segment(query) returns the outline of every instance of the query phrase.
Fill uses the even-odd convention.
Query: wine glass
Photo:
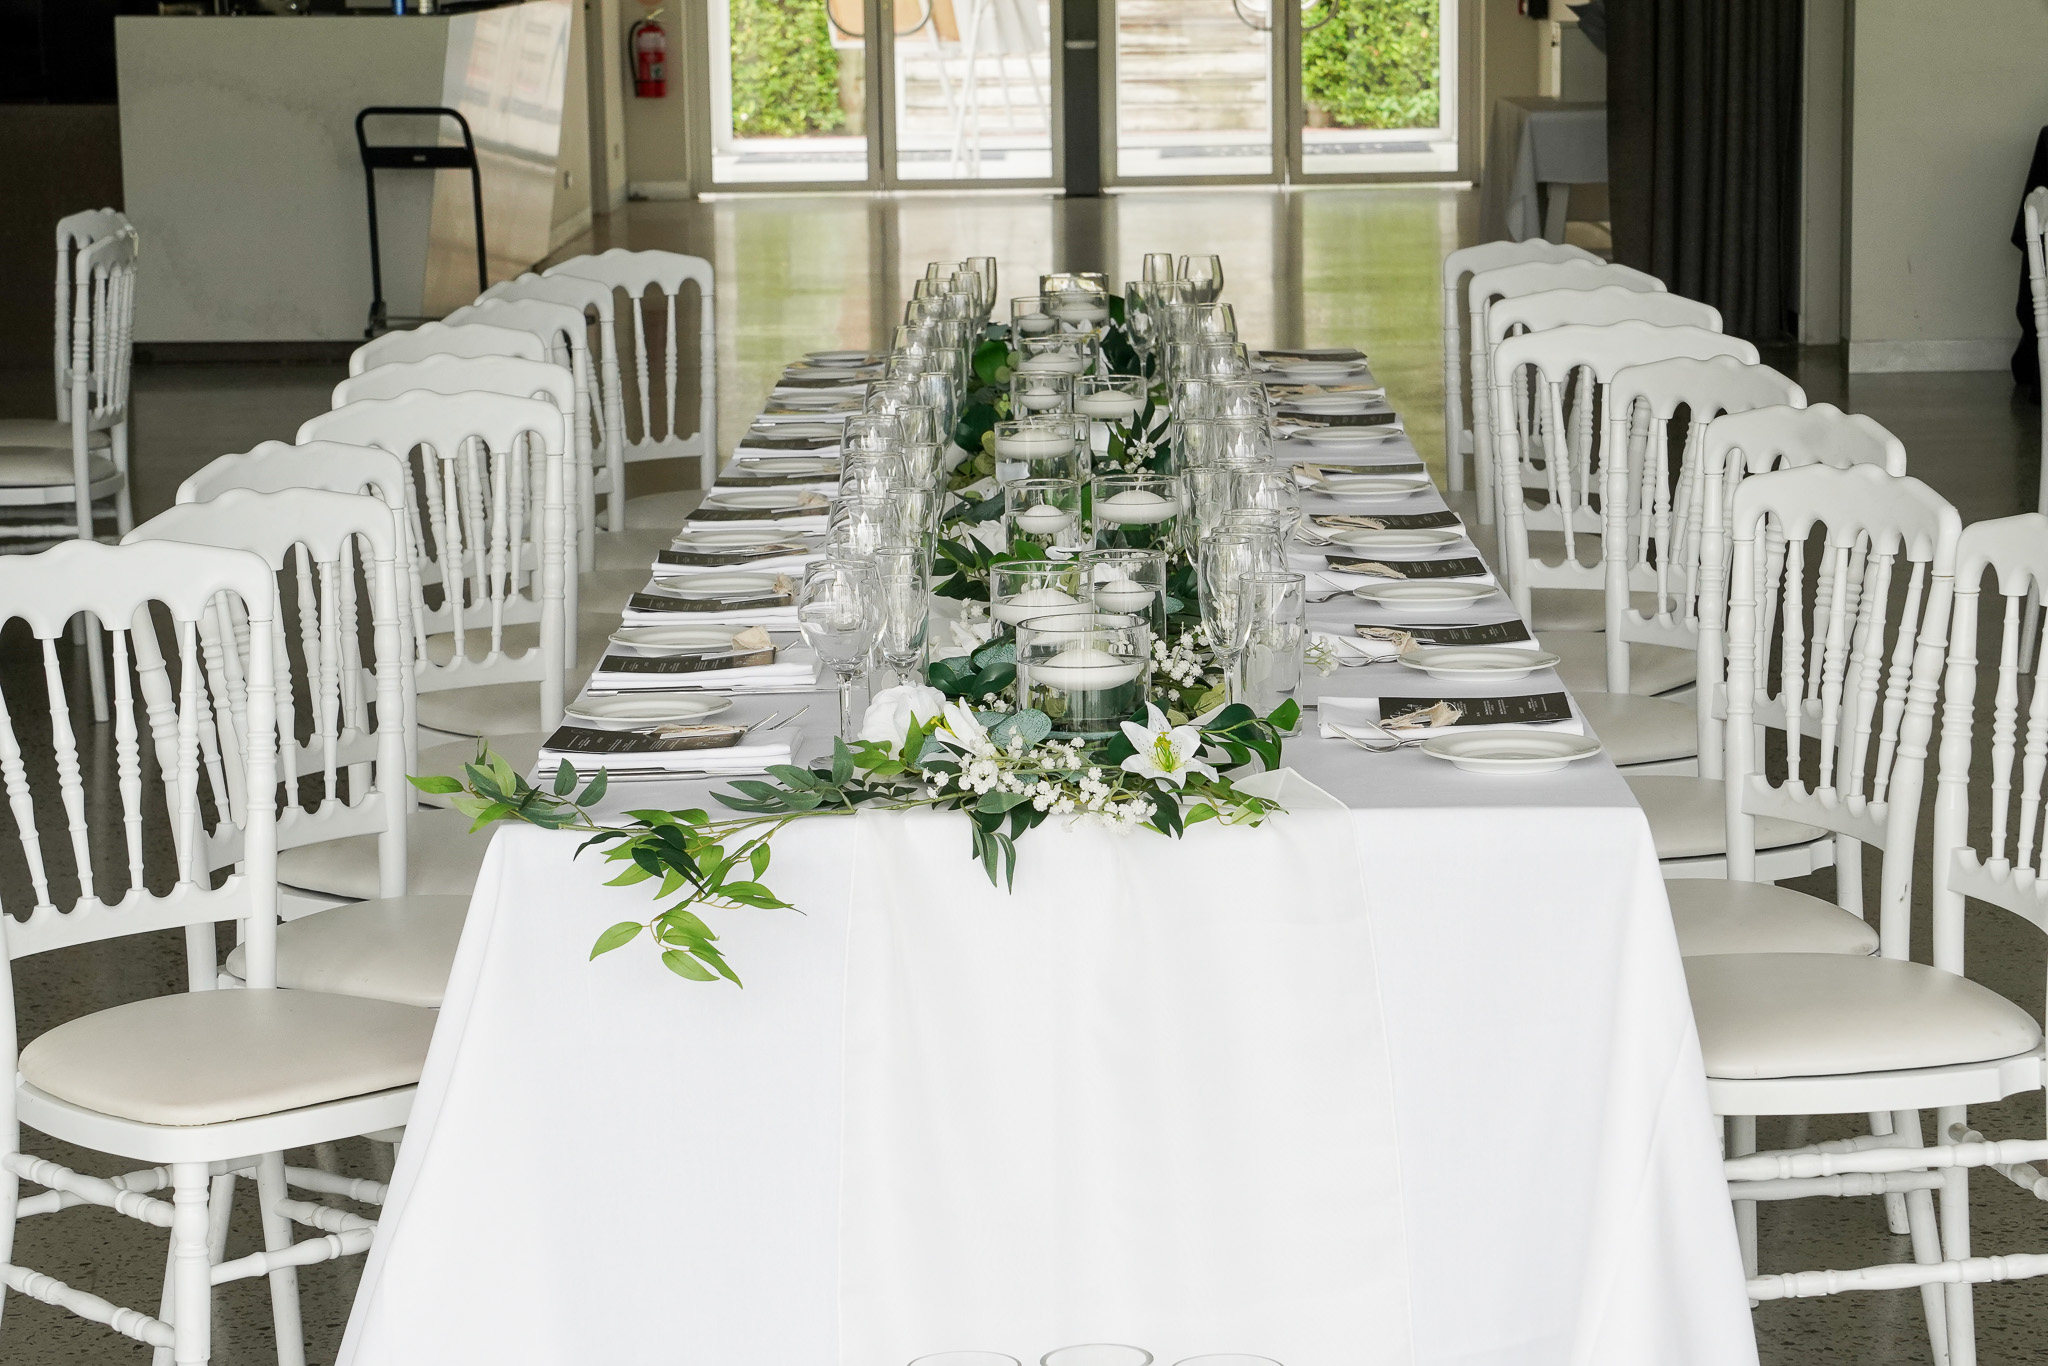
[[[1279,514],[1284,534],[1291,537],[1298,531],[1301,517],[1301,490],[1292,469],[1278,467],[1234,468],[1232,501],[1233,507]]]
[[[879,633],[881,600],[877,574],[873,563],[843,558],[825,558],[812,568],[800,588],[797,601],[798,625],[805,640],[837,678],[839,693],[839,736],[853,739],[852,692],[854,679],[862,672]]]
[[[1224,271],[1219,255],[1202,256],[1181,256],[1177,276],[1190,284],[1199,302],[1212,303],[1218,299],[1224,284]]]
[[[965,258],[963,265],[972,268],[979,277],[981,285],[979,294],[981,319],[986,322],[998,297],[998,274],[997,259],[993,256]]]
[[[1252,578],[1265,566],[1261,537],[1251,532],[1225,529],[1206,534],[1200,542],[1197,564],[1200,613],[1213,652],[1224,673],[1226,702],[1236,702],[1242,689],[1237,672],[1250,636],[1252,596],[1250,590]]]
[[[951,1351],[922,1356],[910,1362],[908,1366],[1021,1366],[1017,1359],[1005,1353],[986,1351]]]
[[[1132,281],[1126,283],[1124,294],[1125,310],[1125,328],[1138,359],[1141,372],[1147,376],[1152,374],[1151,357],[1157,338],[1159,326],[1147,281]]]
[[[883,664],[894,674],[896,683],[915,684],[924,682],[930,595],[925,556],[921,547],[878,550],[873,559],[881,605],[879,648]]]
[[[1254,574],[1249,585],[1251,622],[1242,674],[1247,703],[1262,717],[1281,705],[1299,687],[1306,632],[1305,576],[1297,572]]]
[[[1176,278],[1176,256],[1170,252],[1153,252],[1144,254],[1142,263],[1141,276],[1146,282],[1170,281]]]
[[[1040,1366],[1152,1366],[1154,1359],[1151,1353],[1141,1348],[1119,1344],[1098,1343],[1064,1347],[1045,1354],[1040,1361]]]

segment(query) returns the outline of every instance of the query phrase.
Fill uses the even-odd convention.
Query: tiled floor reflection
[[[1152,191],[1071,203],[1036,195],[751,198],[633,205],[563,254],[615,246],[670,249],[710,257],[718,273],[720,444],[729,449],[787,358],[807,348],[886,345],[912,282],[931,259],[994,253],[1001,261],[1003,297],[1035,291],[1037,275],[1054,267],[1102,270],[1118,288],[1150,250],[1223,255],[1241,330],[1253,342],[1361,345],[1433,464],[1441,453],[1440,256],[1472,233],[1472,195],[1429,188]],[[2003,374],[1843,376],[1837,359],[1819,353],[1774,359],[1820,399],[1869,413],[1904,439],[1916,474],[1957,503],[1966,519],[2003,515],[2032,504],[2040,410],[2014,402]],[[178,481],[216,455],[291,436],[345,372],[341,365],[152,365],[138,371],[135,402],[136,509],[145,517],[171,503]],[[1896,1366],[1930,1361],[1916,1293],[1896,1292],[1765,1306],[1756,1315],[1766,1366]],[[127,1304],[154,1307],[163,1264],[162,1235],[107,1212],[78,1209],[26,1224],[18,1242],[22,1261]],[[181,956],[172,936],[45,955],[19,967],[23,1039],[68,1016],[161,990],[179,979]],[[1904,1240],[1889,1236],[1876,1201],[1794,1202],[1764,1210],[1763,1249],[1767,1269],[1816,1268],[1908,1259]],[[0,1366],[147,1361],[147,1349],[42,1305],[7,1295]],[[2047,1357],[2048,1281],[1979,1290],[1980,1359],[1988,1366],[2036,1366]],[[1990,983],[2035,1006],[2048,972],[2040,934],[1989,915],[1971,924],[1973,962]],[[1980,1174],[1973,1183],[1979,1253],[2048,1250],[2048,1211],[1999,1179]],[[238,1366],[273,1360],[265,1288],[245,1281],[219,1296],[216,1360]],[[360,1265],[353,1260],[301,1272],[311,1362],[333,1361]],[[1972,1111],[1981,1127],[1999,1137],[2039,1135],[2044,1120],[2038,1096]],[[0,372],[0,401],[9,413],[48,411],[47,375]],[[1852,1132],[1844,1121],[1767,1123],[1766,1143]],[[352,1172],[375,1174],[379,1156],[359,1142],[341,1154]],[[591,1198],[562,1186],[505,1193],[511,1199]],[[236,1247],[254,1245],[245,1200],[236,1225]],[[83,1170],[111,1175],[111,1161],[79,1156]],[[1821,873],[1809,889],[1827,894],[1833,874]],[[1921,861],[1922,927],[1928,870]]]

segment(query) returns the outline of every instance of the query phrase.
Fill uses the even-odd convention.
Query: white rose
[[[912,726],[925,724],[943,714],[948,699],[936,688],[918,684],[907,684],[886,689],[873,697],[863,717],[858,739],[886,744],[891,754],[898,753]]]

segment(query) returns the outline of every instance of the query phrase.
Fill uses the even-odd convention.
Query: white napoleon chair
[[[454,326],[472,323],[519,328],[532,332],[547,347],[549,359],[569,370],[573,380],[569,458],[579,550],[571,565],[580,573],[594,568],[595,524],[595,485],[592,393],[594,370],[582,308],[538,299],[493,299],[457,309],[447,317]]]
[[[677,253],[618,249],[574,258],[543,271],[545,279],[568,276],[597,282],[625,293],[630,300],[639,437],[630,439],[616,329],[606,328],[602,337],[606,428],[620,433],[626,463],[662,459],[698,459],[700,489],[710,489],[718,470],[717,361],[714,272],[710,261]],[[698,307],[699,406],[694,433],[679,427],[679,318],[686,284],[694,285]],[[659,294],[663,306],[661,420],[658,424],[652,384],[650,326],[644,297],[651,291]],[[680,527],[684,517],[672,498],[655,494],[643,502],[647,512],[665,528]],[[614,520],[608,503],[607,530],[624,530],[633,511],[620,490]]]
[[[549,348],[537,335],[523,328],[479,322],[457,325],[431,321],[410,329],[385,333],[355,349],[348,360],[351,377],[378,366],[416,361],[439,355],[472,357],[487,356],[508,356],[537,361],[550,360]]]
[[[323,440],[378,447],[409,460],[419,451],[412,478],[425,492],[424,524],[411,528],[423,586],[439,588],[439,602],[417,604],[428,638],[416,668],[419,724],[455,738],[556,727],[561,717],[566,673],[564,435],[560,410],[551,400],[476,392],[446,395],[414,390],[395,399],[361,400],[308,420],[298,431],[300,444]],[[538,491],[529,487],[528,441],[538,445],[542,457]],[[537,553],[524,549],[529,536],[538,543]]]
[[[1839,648],[1836,725],[1863,728],[1816,787],[1748,780],[1743,795],[1730,788],[1731,822],[1768,803],[1870,838],[1889,834],[1877,921],[1880,953],[1742,953],[1690,957],[1685,964],[1715,1113],[1737,1118],[1726,1165],[1755,1301],[1920,1287],[1937,1363],[1974,1362],[1970,1284],[2048,1274],[2048,1256],[1972,1257],[1969,1244],[1968,1167],[1990,1166],[2037,1194],[2044,1141],[1986,1142],[1968,1128],[1966,1107],[2043,1086],[2042,1032],[2026,1009],[1964,976],[1964,898],[2043,922],[2032,867],[2040,765],[2026,764],[2016,811],[2010,786],[2019,679],[2031,666],[2017,654],[2018,598],[2048,561],[2048,522],[2037,515],[1958,530],[1956,513],[1921,484],[1870,468],[1797,470],[1747,480],[1735,495],[1730,631],[1731,770],[1758,768],[1733,735],[1769,662],[1753,652],[1770,604],[1753,586],[1774,557],[1763,533],[1769,521],[1794,543],[1807,541],[1815,520],[1828,521],[1824,547],[1841,583],[1863,561],[1867,591],[1910,563],[1905,605],[1890,648],[1844,621],[1848,595],[1836,592],[1828,630]],[[1910,1217],[1912,1263],[1761,1275],[1755,1261],[1753,1202],[1808,1196],[1903,1195]],[[1968,837],[1977,585],[1990,569],[2007,597],[1990,789],[1991,839],[1975,848]],[[1892,851],[1908,842],[1919,812],[1922,772],[1951,628],[1933,855],[1933,964],[1911,962],[1912,864]],[[1755,1155],[1752,1116],[1889,1113],[1893,1131]],[[1939,1115],[1937,1144],[1925,1147],[1919,1111]],[[1804,681],[1787,673],[1778,696],[1803,698]],[[2036,751],[2044,734],[2038,705],[2028,727]],[[1941,1191],[1938,1229],[1931,1192]]]
[[[1565,289],[1587,290],[1612,286],[1643,292],[1666,292],[1663,282],[1641,271],[1600,261],[1567,260],[1526,262],[1473,273],[1468,288],[1469,319],[1467,336],[1473,385],[1476,501],[1481,524],[1494,522],[1498,480],[1493,470],[1493,433],[1497,420],[1490,411],[1495,398],[1490,363],[1488,315],[1494,302],[1526,294]]]
[[[0,705],[0,770],[33,893],[33,905],[7,908],[0,931],[9,961],[69,946],[183,927],[190,989],[77,1016],[19,1045],[11,971],[0,983],[0,1026],[14,1077],[0,1134],[0,1277],[7,1287],[159,1348],[159,1359],[191,1364],[209,1360],[212,1286],[255,1275],[269,1278],[280,1363],[304,1363],[295,1268],[366,1250],[376,1226],[368,1219],[291,1195],[288,1186],[357,1195],[356,1184],[284,1167],[283,1151],[394,1130],[406,1122],[436,1013],[417,1006],[278,986],[275,978],[276,816],[271,800],[241,803],[241,866],[215,887],[199,834],[207,805],[229,806],[201,737],[273,733],[275,589],[271,567],[248,552],[157,542],[120,547],[68,542],[36,556],[0,559],[0,615],[23,618],[41,645],[49,716]],[[81,1204],[101,1205],[170,1233],[164,1299],[155,1315],[118,1305],[13,1260],[18,1222]],[[107,815],[88,821],[87,780],[99,767],[81,762],[57,665],[55,639],[71,614],[92,611],[110,630],[115,702],[112,777],[101,794]],[[147,770],[167,752],[140,743],[130,641],[155,632],[153,603],[167,612],[179,669],[161,816],[143,796]],[[249,640],[240,712],[210,711],[204,691],[199,628],[224,594],[235,601]],[[264,1250],[225,1261],[209,1213],[238,1173],[253,1173],[261,1205]],[[22,1126],[59,1141],[144,1165],[108,1180],[21,1151]],[[240,752],[232,781],[246,794],[276,790],[276,746],[256,743]],[[247,989],[216,990],[215,929],[233,923],[241,935]],[[294,1242],[293,1224],[314,1228],[320,1236]],[[167,868],[144,850],[169,845]]]
[[[499,356],[460,357],[442,355],[414,361],[377,366],[337,383],[330,402],[335,410],[354,402],[397,398],[406,392],[421,391],[441,394],[484,393],[543,398],[560,408],[565,424],[577,420],[572,372],[560,364]],[[580,574],[564,573],[565,664],[574,669],[581,590]],[[575,543],[564,547],[566,564],[590,533],[571,519],[564,531]],[[520,569],[522,579],[532,573],[534,545],[527,542]],[[528,490],[540,487],[529,471]],[[529,531],[536,524],[529,518]]]
[[[2037,187],[2024,197],[2021,216],[2032,312],[2035,326],[2037,375],[2048,380],[2048,187]],[[2043,421],[2040,441],[2042,463],[2037,492],[2037,510],[2048,514],[2048,421]],[[2040,600],[2038,596],[2029,599],[2023,630],[2023,643],[2031,653],[2038,633]]]
[[[438,1007],[485,844],[435,813],[414,811],[404,694],[411,690],[410,645],[400,619],[399,527],[385,498],[326,488],[300,487],[267,492],[227,487],[210,500],[181,503],[136,529],[129,541],[160,540],[247,550],[293,578],[300,656],[295,668],[280,633],[275,645],[279,706],[275,742],[286,799],[276,820],[281,884],[312,862],[335,866],[352,861],[375,880],[375,896],[326,909],[332,898],[282,898],[286,922],[277,930],[276,973],[278,985]],[[245,646],[216,620],[202,620],[202,656],[213,694],[241,707],[247,667]],[[171,686],[160,660],[143,660],[140,681],[161,756],[174,737],[158,717],[171,717]],[[387,452],[347,447],[357,453],[334,463],[357,468],[328,478],[335,484],[385,482],[403,469],[377,469],[370,456],[398,465]],[[241,861],[240,822],[220,822],[208,837],[208,862],[218,869]],[[408,895],[411,828],[420,830],[420,883],[460,889],[453,893]],[[359,567],[371,591],[372,659],[362,659],[362,622],[355,580]],[[204,758],[233,772],[246,740],[230,731],[234,747]],[[246,976],[247,951],[237,947],[224,964],[232,977]],[[260,480],[288,461],[255,466]],[[249,800],[230,780],[227,790],[237,804]]]
[[[1441,266],[1445,409],[1445,466],[1450,491],[1461,492],[1467,488],[1465,458],[1475,456],[1474,433],[1466,414],[1466,355],[1462,344],[1465,307],[1463,292],[1467,277],[1478,272],[1533,261],[1583,260],[1596,263],[1600,258],[1585,249],[1534,239],[1524,242],[1501,240],[1454,250],[1446,255]]]
[[[1602,560],[1605,573],[1607,692],[1581,694],[1576,701],[1615,762],[1631,773],[1698,773],[1698,700],[1716,695],[1711,687],[1698,689],[1691,701],[1632,694],[1631,645],[1659,646],[1696,654],[1699,642],[1700,562],[1705,520],[1700,511],[1701,448],[1708,423],[1718,415],[1774,405],[1805,406],[1803,390],[1776,370],[1728,355],[1705,359],[1677,358],[1624,367],[1613,376],[1607,397],[1616,416],[1629,418],[1628,462],[1615,461],[1604,470]],[[1675,478],[1669,464],[1670,426],[1681,407],[1689,415]],[[1633,591],[1633,580],[1648,565],[1650,592]]]
[[[1501,485],[1498,563],[1519,611],[1541,637],[1544,648],[1562,656],[1559,671],[1576,695],[1605,691],[1608,682],[1605,597],[1610,575],[1599,562],[1588,563],[1580,554],[1579,540],[1588,535],[1603,554],[1627,555],[1629,538],[1608,546],[1598,478],[1612,462],[1626,469],[1630,442],[1630,413],[1614,404],[1609,391],[1614,376],[1629,366],[1655,360],[1727,356],[1752,364],[1758,355],[1752,343],[1693,326],[1662,327],[1637,320],[1598,326],[1571,324],[1505,339],[1494,353],[1496,473]],[[1577,375],[1579,404],[1597,404],[1604,418],[1597,449],[1588,449],[1583,460],[1555,453],[1543,463],[1545,505],[1537,511],[1558,528],[1561,558],[1550,562],[1531,549],[1522,427],[1515,414],[1513,381],[1527,370],[1530,395],[1543,419],[1531,431],[1561,433],[1566,430],[1565,392]],[[1685,687],[1696,679],[1693,654],[1666,646],[1622,644],[1637,656],[1628,677],[1633,692],[1652,696]],[[1535,593],[1548,589],[1561,604],[1575,597],[1592,605],[1596,630],[1552,629],[1569,608],[1537,612]],[[1623,573],[1627,590],[1647,593],[1655,588],[1655,565],[1632,562]]]
[[[1728,859],[1727,794],[1723,784],[1728,700],[1724,683],[1729,506],[1739,482],[1766,472],[1818,465],[1842,469],[1870,464],[1896,477],[1905,475],[1906,457],[1900,442],[1867,416],[1847,414],[1827,403],[1802,408],[1771,406],[1719,417],[1710,422],[1701,442],[1698,668],[1704,695],[1695,699],[1699,731],[1697,776],[1659,774],[1626,776],[1633,793],[1645,812],[1666,879],[1733,877]],[[1775,882],[1852,859],[1854,840],[1768,813],[1752,825],[1761,880]],[[1816,574],[1816,592],[1832,592],[1834,561],[1824,557]],[[1838,879],[1840,898],[1860,897],[1860,884],[1853,878]],[[1806,674],[1811,699],[1818,705],[1824,669]],[[1760,575],[1766,573],[1783,546],[1768,543]],[[1860,571],[1844,587],[1852,604],[1862,590]],[[1752,705],[1752,716],[1773,715]],[[1679,898],[1717,894],[1680,892]]]

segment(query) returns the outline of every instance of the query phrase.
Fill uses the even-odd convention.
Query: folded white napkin
[[[1390,732],[1379,729],[1380,699],[1376,697],[1344,697],[1324,695],[1317,699],[1320,735],[1328,739],[1349,738],[1368,741],[1384,740],[1389,733],[1404,739],[1423,738],[1458,731],[1481,729],[1521,729],[1584,734],[1583,724],[1576,715],[1567,721],[1540,724],[1514,723],[1449,726],[1407,726]],[[1435,695],[1426,689],[1417,689],[1424,696]]]
[[[594,774],[600,767],[611,771],[655,769],[679,770],[684,773],[751,773],[764,771],[769,765],[790,764],[793,746],[789,741],[709,749],[692,749],[633,754],[594,755],[541,749],[533,780],[544,787],[565,757],[581,773]]]

